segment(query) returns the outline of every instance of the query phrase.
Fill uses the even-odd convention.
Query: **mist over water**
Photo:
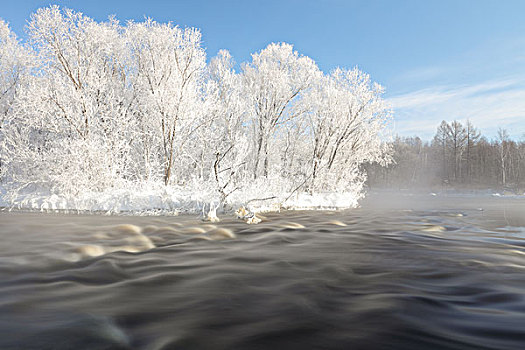
[[[0,349],[397,349],[521,349],[525,343],[525,200],[517,198],[458,195],[440,195],[382,192],[369,194],[359,209],[340,212],[310,211],[268,214],[261,224],[252,226],[228,217],[216,224],[203,223],[193,216],[154,217],[42,214],[0,211]]]

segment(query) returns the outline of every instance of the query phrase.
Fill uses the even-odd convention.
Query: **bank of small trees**
[[[525,140],[512,140],[505,129],[499,129],[495,138],[490,140],[481,134],[469,120],[463,124],[455,120],[451,122],[442,121],[437,128],[434,138],[429,142],[423,142],[419,137],[398,137],[392,142],[394,162],[387,168],[370,167],[370,174],[369,185],[376,186],[412,187],[435,185],[474,188],[502,188],[518,192],[522,191],[525,187]]]
[[[237,71],[232,57],[225,49],[207,63],[199,30],[152,21],[120,23],[113,18],[105,22],[97,22],[79,12],[52,6],[33,13],[27,28],[28,42],[19,42],[5,23],[0,21],[0,156],[3,185],[13,191],[23,188],[70,196],[86,191],[99,192],[144,184],[155,184],[215,192],[225,202],[231,193],[242,191],[278,193],[359,190],[365,178],[361,164],[368,162],[389,162],[389,149],[381,135],[391,114],[382,97],[383,89],[358,69],[336,69],[330,74],[322,73],[313,60],[300,54],[288,43],[271,44],[257,53]]]

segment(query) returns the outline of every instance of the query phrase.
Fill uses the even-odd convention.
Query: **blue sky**
[[[238,63],[249,60],[250,54],[263,48],[269,43],[283,41],[292,43],[300,53],[312,57],[325,73],[338,66],[350,68],[356,65],[369,74],[386,88],[385,97],[392,103],[395,114],[392,132],[404,135],[418,135],[430,140],[440,120],[464,120],[468,118],[489,137],[495,136],[498,127],[506,127],[513,138],[522,138],[525,132],[525,1],[452,0],[437,0],[391,1],[295,0],[236,1],[164,0],[134,1],[130,0],[56,1],[0,0],[0,17],[7,21],[19,36],[24,37],[24,26],[31,13],[40,7],[56,4],[74,9],[98,20],[104,20],[113,13],[123,22],[129,19],[142,20],[146,15],[160,22],[171,21],[181,26],[193,26],[201,29],[208,56],[214,56],[219,49],[228,49]]]

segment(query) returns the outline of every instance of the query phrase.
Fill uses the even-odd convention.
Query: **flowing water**
[[[249,225],[228,216],[217,224],[203,223],[193,216],[159,217],[76,215],[12,212],[0,211],[0,349],[525,349],[525,199],[466,196],[399,195],[381,193],[371,195],[359,209],[340,212],[290,212],[269,214],[260,225]]]

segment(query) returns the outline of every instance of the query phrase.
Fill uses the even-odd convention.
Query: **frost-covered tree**
[[[134,83],[139,103],[137,107],[147,131],[144,136],[150,133],[154,136],[144,144],[156,143],[160,142],[162,155],[161,162],[163,169],[163,179],[165,184],[169,184],[176,160],[180,160],[184,147],[193,133],[204,124],[202,109],[202,86],[206,63],[205,53],[201,45],[201,36],[200,31],[194,28],[180,28],[169,23],[162,24],[149,19],[141,23],[129,22],[126,29],[126,36],[136,68]],[[148,152],[157,150],[148,148]]]
[[[34,63],[33,51],[28,47],[20,43],[16,36],[10,29],[7,23],[0,19],[0,146],[5,143],[5,138],[4,129],[9,118],[14,112],[14,103],[20,92],[20,90],[27,82],[27,80]],[[0,147],[0,180],[5,166],[5,148]]]
[[[72,133],[85,140],[93,129],[99,128],[107,134],[115,117],[111,114],[120,114],[124,104],[122,91],[125,86],[126,70],[125,52],[120,36],[118,23],[113,19],[105,23],[98,23],[80,13],[68,9],[61,11],[56,5],[49,8],[40,9],[33,15],[28,28],[31,41],[38,49],[44,74],[49,92],[45,97],[49,103],[49,114],[59,114],[61,119],[70,126]]]
[[[62,11],[56,6],[37,10],[31,17],[28,29],[31,44],[37,50],[39,63],[38,70],[20,96],[15,118],[22,134],[31,135],[31,139],[25,140],[18,138],[18,148],[25,149],[29,158],[38,159],[38,163],[20,158],[17,167],[20,177],[37,178],[60,191],[74,193],[86,188],[102,189],[115,185],[116,180],[133,176],[131,158],[132,154],[128,137],[133,120],[130,111],[130,95],[127,90],[127,70],[126,51],[120,36],[120,27],[115,20],[98,23],[80,13],[69,10]],[[23,169],[28,165],[32,169]]]
[[[314,61],[309,57],[301,56],[294,50],[292,45],[284,43],[272,43],[263,50],[252,55],[252,61],[243,66],[243,77],[245,93],[249,99],[254,148],[253,173],[254,178],[268,175],[269,161],[272,152],[270,139],[274,136],[276,128],[285,124],[303,113],[302,105],[297,103],[302,93],[312,86],[321,73]]]
[[[213,123],[201,138],[204,146],[200,151],[202,153],[207,149],[213,150],[208,164],[213,164],[213,178],[223,201],[232,193],[240,188],[243,182],[247,181],[247,173],[250,157],[253,150],[249,141],[247,120],[248,110],[248,100],[245,95],[242,84],[242,77],[235,72],[233,59],[228,51],[222,49],[218,55],[211,60],[208,67],[207,100],[210,104],[209,111]]]
[[[321,190],[333,190],[356,183],[363,183],[362,173],[359,168],[360,164],[367,162],[378,162],[385,164],[389,162],[389,151],[380,136],[390,116],[390,110],[382,98],[383,88],[378,84],[372,83],[369,76],[358,69],[346,70],[338,68],[329,76],[324,76],[305,98],[311,106],[309,117],[312,139],[310,186],[310,191]]]
[[[6,116],[10,112],[14,100],[21,85],[21,81],[27,73],[31,63],[30,58],[31,52],[19,42],[15,34],[10,29],[7,23],[0,19],[0,128]]]

